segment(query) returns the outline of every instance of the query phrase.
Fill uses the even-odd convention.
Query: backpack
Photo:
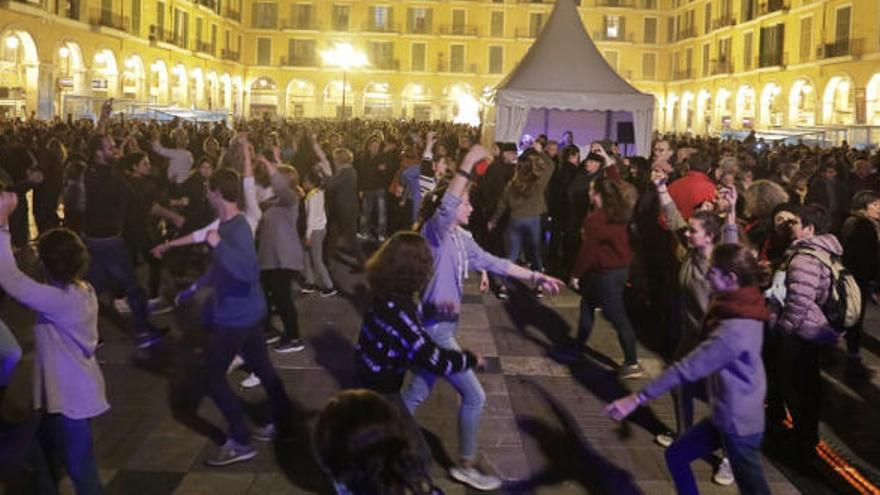
[[[861,316],[862,300],[861,291],[853,275],[843,264],[841,257],[830,253],[824,250],[811,247],[801,247],[794,251],[784,266],[786,270],[790,261],[796,254],[803,254],[813,257],[829,269],[831,276],[830,290],[825,302],[820,307],[830,326],[837,332],[838,336],[842,335],[849,329],[857,324]]]

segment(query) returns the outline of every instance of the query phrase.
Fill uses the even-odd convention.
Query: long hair
[[[425,239],[419,234],[409,231],[400,231],[395,234],[382,245],[366,262],[365,269],[367,280],[374,297],[378,299],[383,299],[391,297],[411,297],[422,290],[429,280],[433,272],[433,257]]]
[[[602,209],[604,210],[609,222],[619,224],[623,224],[628,222],[632,215],[634,204],[623,190],[622,183],[611,180],[603,176],[598,176],[592,184],[593,190],[600,195],[602,202]]]
[[[541,166],[540,158],[532,154],[521,157],[517,161],[515,173],[509,184],[511,192],[516,195],[522,197],[529,195],[532,192],[533,188],[539,177],[536,169]]]
[[[752,286],[760,286],[765,284],[769,278],[769,274],[767,270],[760,265],[752,250],[741,244],[731,243],[717,245],[712,252],[710,264],[726,272],[735,274],[741,287]]]

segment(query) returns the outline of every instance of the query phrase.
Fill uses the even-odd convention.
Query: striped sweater
[[[415,303],[408,300],[396,299],[377,301],[367,310],[360,332],[356,353],[356,371],[361,386],[383,393],[397,393],[401,389],[405,372],[409,367],[417,367],[438,375],[447,375],[470,369],[476,365],[477,359],[472,352],[443,349],[437,347],[425,332]]]

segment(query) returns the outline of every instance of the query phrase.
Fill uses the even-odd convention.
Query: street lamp
[[[342,86],[342,100],[343,118],[347,117],[346,99],[347,79],[347,71],[363,67],[368,65],[367,56],[362,52],[358,51],[349,43],[337,43],[334,48],[321,52],[321,56],[324,64],[328,66],[341,68],[343,77]]]

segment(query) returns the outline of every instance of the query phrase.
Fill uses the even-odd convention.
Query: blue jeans
[[[706,419],[684,434],[665,451],[666,461],[679,495],[695,495],[699,493],[693,473],[690,467],[692,461],[703,457],[722,447],[730,463],[739,491],[744,494],[753,495],[767,495],[771,493],[764,475],[760,455],[760,449],[763,433],[740,436],[719,431],[710,420]]]
[[[541,255],[541,220],[539,215],[534,217],[515,219],[511,217],[507,230],[508,254],[508,259],[516,263],[524,248],[528,261],[532,264],[531,268],[536,271],[544,271]]]
[[[452,374],[442,377],[452,385],[461,397],[461,401],[458,418],[459,448],[460,457],[465,460],[471,460],[476,458],[477,451],[476,447],[478,430],[482,409],[485,402],[485,393],[473,370],[466,371]],[[407,389],[401,394],[407,409],[413,414],[429,395],[439,376],[419,370]],[[457,322],[439,322],[427,327],[426,331],[436,345],[445,349],[462,350],[453,336],[457,327]]]
[[[580,281],[581,294],[580,313],[576,342],[580,348],[585,345],[591,334],[594,322],[594,312],[597,307],[601,307],[605,318],[609,320],[617,333],[624,356],[625,364],[635,364],[637,360],[635,334],[627,314],[623,297],[623,291],[628,278],[628,268],[622,268],[605,272],[588,272]]]
[[[22,356],[22,350],[14,336],[4,322],[0,321],[0,387],[7,386],[14,370]]]
[[[367,190],[363,192],[363,203],[361,225],[361,230],[366,234],[374,233],[377,237],[386,235],[387,218],[386,215],[386,193],[384,189],[379,189],[375,190]],[[375,216],[375,229],[371,228]]]
[[[41,420],[37,433],[37,442],[32,446],[31,455],[35,470],[35,492],[40,495],[55,495],[59,494],[57,482],[52,472],[57,472],[53,462],[55,458],[60,458],[67,473],[71,480],[77,495],[103,495],[105,492],[101,484],[93,451],[93,442],[88,419],[71,419],[61,414],[45,414]]]
[[[137,278],[128,249],[122,237],[112,237],[99,239],[87,238],[86,243],[91,259],[87,280],[94,288],[98,295],[112,288],[111,283],[123,288],[136,330],[140,333],[157,333],[156,329],[148,320],[149,313],[146,293]]]

